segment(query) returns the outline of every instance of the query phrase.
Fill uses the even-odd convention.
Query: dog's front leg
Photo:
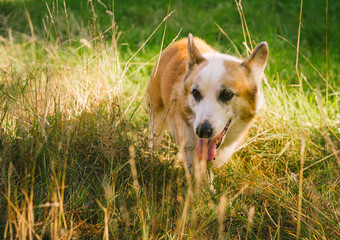
[[[178,157],[179,162],[183,162],[186,169],[190,171],[191,173],[195,151],[195,148],[197,140],[196,134],[195,134],[193,129],[186,124],[185,122],[180,119],[176,118],[172,119],[170,119],[170,130],[174,137],[179,148]]]
[[[184,138],[185,142],[184,147],[185,159],[184,163],[187,168],[191,173],[193,169],[194,160],[195,156],[195,150],[197,142],[197,136],[194,131],[192,127],[190,127],[185,124],[184,125],[183,131],[184,133]]]

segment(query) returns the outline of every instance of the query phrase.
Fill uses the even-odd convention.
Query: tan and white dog
[[[149,120],[151,132],[151,146],[157,146],[166,127],[172,133],[179,147],[185,152],[184,156],[187,167],[191,168],[194,157],[206,161],[212,161],[212,167],[222,167],[228,160],[243,140],[255,115],[263,103],[263,96],[261,83],[268,56],[268,48],[265,42],[260,43],[249,57],[244,60],[239,59],[229,55],[218,53],[204,41],[189,34],[188,38],[177,41],[165,50],[155,67],[147,87],[147,99],[149,110]]]

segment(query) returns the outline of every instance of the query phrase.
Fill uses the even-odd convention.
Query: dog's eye
[[[202,98],[202,96],[200,92],[198,91],[200,90],[194,89],[193,89],[191,93],[192,93],[193,96],[196,101],[200,101]]]
[[[231,100],[234,95],[234,93],[230,91],[225,89],[225,90],[222,91],[219,96],[220,101],[225,102],[229,101],[230,100]]]

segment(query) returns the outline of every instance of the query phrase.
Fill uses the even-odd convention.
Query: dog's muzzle
[[[196,134],[197,134],[199,138],[210,138],[213,132],[213,129],[211,123],[206,120],[196,128]]]
[[[231,119],[230,119],[221,133],[216,137],[212,139],[208,139],[211,137],[213,131],[212,127],[210,123],[206,121],[198,128],[196,130],[196,134],[200,137],[198,140],[196,147],[196,151],[198,158],[203,160],[209,161],[213,160],[216,156],[216,151],[223,141],[231,123]]]

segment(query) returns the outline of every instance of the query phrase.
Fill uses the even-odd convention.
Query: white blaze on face
[[[209,90],[214,87],[217,88],[217,84],[221,85],[221,79],[225,73],[224,60],[220,58],[214,58],[210,60],[209,60],[207,65],[200,71],[198,76],[200,79],[200,83],[199,83],[202,90]]]
[[[218,96],[221,90],[222,84],[222,79],[227,75],[226,70],[224,66],[224,62],[225,58],[222,58],[218,56],[211,55],[207,56],[208,62],[200,71],[194,78],[192,89],[197,87],[203,97],[201,101],[197,102],[191,101],[193,105],[192,108],[195,112],[196,116],[194,123],[194,130],[196,130],[197,126],[202,123],[206,120],[212,124],[213,129],[213,133],[211,138],[218,136],[224,129],[231,116],[232,112],[231,107],[221,103],[218,99]]]

